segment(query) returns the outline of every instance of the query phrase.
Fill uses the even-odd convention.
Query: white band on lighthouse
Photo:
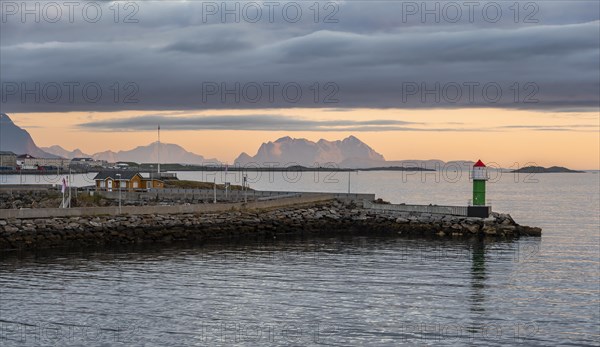
[[[477,180],[487,180],[488,178],[487,171],[486,167],[474,167],[472,171],[472,179]]]

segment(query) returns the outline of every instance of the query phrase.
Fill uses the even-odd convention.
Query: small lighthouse
[[[472,170],[473,188],[473,193],[472,206],[486,206],[486,182],[489,178],[486,165],[479,159],[474,165]]]

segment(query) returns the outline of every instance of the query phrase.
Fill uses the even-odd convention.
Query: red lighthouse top
[[[474,165],[473,167],[486,167],[486,165],[480,160],[478,160]]]

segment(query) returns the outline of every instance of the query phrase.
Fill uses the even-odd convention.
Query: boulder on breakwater
[[[198,241],[202,242],[234,240],[264,240],[283,236],[354,235],[401,235],[437,237],[470,237],[477,236],[500,237],[541,236],[541,229],[518,225],[509,215],[494,213],[486,219],[422,213],[407,212],[383,213],[360,207],[353,203],[332,200],[308,205],[282,207],[260,210],[233,210],[217,213],[99,216],[26,219],[0,219],[0,249],[25,249],[114,244],[155,243],[175,241]]]

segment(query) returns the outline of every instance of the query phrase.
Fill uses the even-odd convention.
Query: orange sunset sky
[[[357,120],[382,119],[399,120],[419,123],[404,131],[285,131],[213,130],[170,130],[167,125],[161,125],[161,142],[178,144],[191,152],[230,163],[243,151],[253,156],[261,143],[288,136],[316,141],[320,139],[335,140],[354,135],[385,156],[386,160],[425,159],[458,160],[475,160],[480,158],[487,162],[494,162],[504,167],[532,165],[551,166],[564,166],[575,169],[600,169],[600,118],[598,112],[546,112],[497,109],[419,110],[384,109],[353,109],[333,112],[329,109],[298,109],[188,111],[171,113],[180,117],[202,116],[267,114],[293,116],[313,120],[325,120],[348,119]],[[107,131],[84,128],[79,125],[88,122],[135,117],[159,112],[139,111],[93,113],[89,112],[55,113],[14,113],[9,115],[17,125],[26,129],[40,147],[58,145],[69,150],[79,149],[88,154],[109,150],[126,150],[156,141],[156,131]]]

